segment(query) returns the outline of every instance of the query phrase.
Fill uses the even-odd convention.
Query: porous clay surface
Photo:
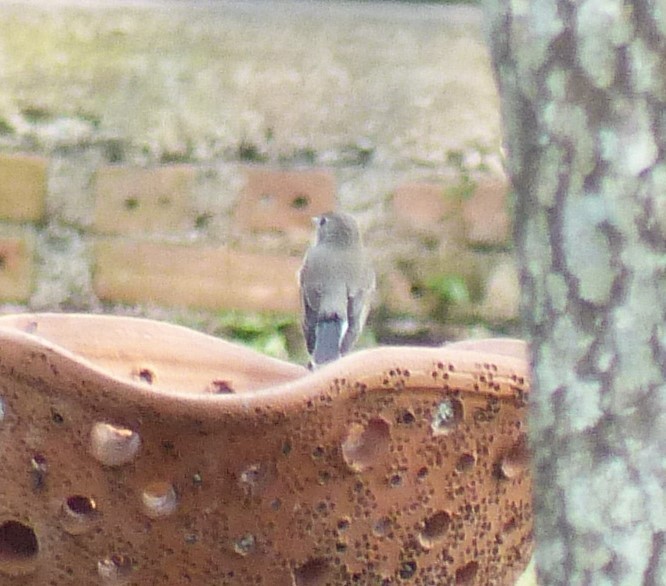
[[[0,481],[0,583],[38,586],[84,585],[169,585],[262,586],[512,584],[530,560],[532,527],[531,498],[524,423],[528,385],[524,346],[518,341],[487,341],[437,348],[382,348],[355,353],[315,372],[260,356],[252,351],[175,326],[133,318],[37,314],[0,318],[0,444],[3,460]]]

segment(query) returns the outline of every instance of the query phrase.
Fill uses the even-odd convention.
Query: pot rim
[[[503,338],[469,341],[438,347],[387,346],[357,351],[311,372],[301,367],[263,355],[249,348],[177,325],[144,318],[108,315],[36,313],[0,316],[0,371],[22,377],[36,385],[57,385],[63,394],[80,394],[82,381],[87,381],[86,388],[96,388],[88,400],[109,400],[124,407],[151,408],[165,415],[192,416],[205,420],[228,414],[253,416],[258,410],[273,409],[287,412],[302,410],[328,391],[340,397],[356,392],[347,382],[369,391],[393,389],[398,380],[400,392],[454,388],[463,392],[488,394],[501,399],[515,397],[517,387],[527,392],[528,369],[526,357],[526,344],[520,340]],[[163,387],[153,386],[116,375],[83,355],[53,341],[22,330],[17,324],[28,321],[51,320],[55,322],[63,319],[79,321],[83,336],[87,327],[113,324],[153,328],[156,333],[161,330],[183,340],[187,359],[187,342],[196,338],[200,342],[218,346],[251,361],[262,361],[269,366],[284,369],[294,377],[289,380],[257,389],[225,394],[198,393],[170,390]],[[483,366],[492,366],[494,380],[500,387],[493,389],[479,389],[476,375]],[[448,373],[446,384],[432,376],[438,370],[446,369]]]

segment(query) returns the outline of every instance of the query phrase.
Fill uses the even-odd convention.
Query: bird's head
[[[316,227],[316,238],[317,244],[322,243],[338,246],[346,246],[355,244],[360,241],[360,236],[358,226],[354,218],[347,214],[340,212],[329,212],[313,218]]]

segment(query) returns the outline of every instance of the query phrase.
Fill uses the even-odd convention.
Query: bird
[[[375,286],[375,273],[365,251],[357,222],[351,215],[341,212],[329,212],[313,218],[316,227],[314,243],[307,251],[298,274],[302,312],[302,328],[308,352],[311,357],[310,370],[334,360],[349,352],[356,341],[365,323],[370,307],[370,302]]]

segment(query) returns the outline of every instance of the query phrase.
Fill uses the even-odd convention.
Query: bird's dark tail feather
[[[338,319],[321,320],[317,323],[316,330],[315,345],[312,358],[315,365],[320,365],[340,358],[340,342],[342,335],[342,321]]]

